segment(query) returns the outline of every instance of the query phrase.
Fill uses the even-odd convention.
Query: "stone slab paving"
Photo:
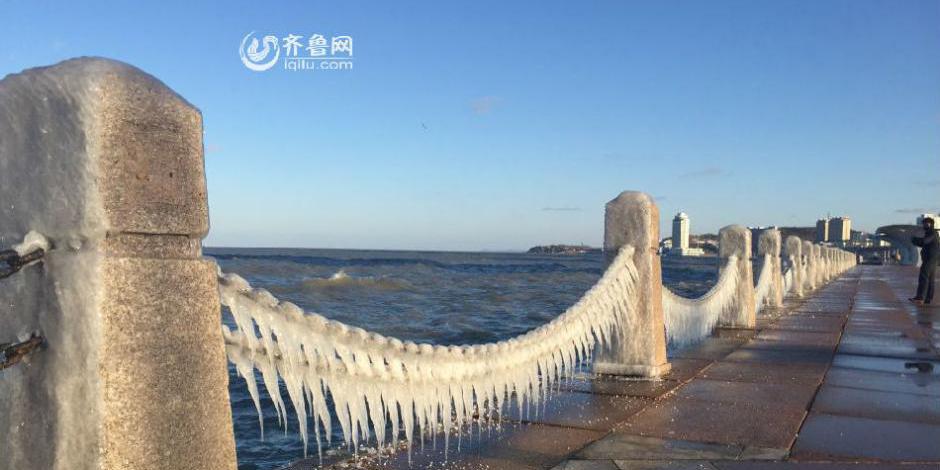
[[[907,302],[914,284],[913,269],[899,267],[862,268],[859,282],[860,288],[831,368],[792,450],[791,458],[798,461],[819,460],[856,461],[860,460],[930,462],[940,469],[940,358],[936,341],[940,309],[916,307]]]
[[[581,373],[565,383],[539,414],[490,432],[463,438],[459,452],[452,437],[446,456],[439,439],[437,449],[414,450],[410,466],[407,451],[386,458],[350,460],[340,465],[349,468],[551,469],[707,470],[784,469],[866,470],[871,469],[940,470],[940,308],[919,308],[905,302],[915,283],[916,271],[912,267],[862,266],[802,299],[789,299],[785,308],[761,313],[757,331],[724,329],[700,344],[671,354],[672,371],[657,382]],[[317,467],[312,459],[288,467],[295,470]]]

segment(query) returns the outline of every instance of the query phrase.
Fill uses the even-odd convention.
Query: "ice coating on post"
[[[751,233],[749,229],[740,225],[731,225],[723,228],[719,231],[719,266],[720,272],[729,269],[738,269],[738,278],[744,282],[738,282],[735,294],[735,307],[724,313],[719,321],[719,326],[737,328],[756,328],[755,298],[751,260]]]
[[[803,273],[802,250],[802,241],[796,236],[791,235],[786,238],[785,249],[785,255],[789,265],[789,271],[792,278],[790,291],[797,297],[802,297],[803,293]]]
[[[764,255],[760,263],[761,268],[758,274],[758,280],[754,290],[754,301],[755,313],[760,312],[767,303],[769,297],[772,293],[774,277],[774,264],[771,259],[770,255]]]
[[[804,281],[803,285],[805,290],[812,290],[816,288],[816,263],[814,255],[814,246],[812,242],[803,240],[802,245],[802,251],[804,267],[803,273]]]
[[[822,245],[818,245],[819,251],[819,260],[820,284],[822,285],[826,284],[829,280],[831,276],[830,268],[829,255],[830,248]]]
[[[780,252],[781,254],[781,234],[779,230],[775,229],[766,229],[760,232],[758,243],[758,250],[757,257],[770,264],[769,273],[771,277],[768,281],[770,285],[769,290],[765,296],[761,296],[763,300],[762,305],[765,304],[774,307],[781,307],[783,304],[783,294],[784,294]]]
[[[657,253],[659,240],[659,211],[651,197],[645,193],[626,190],[605,205],[605,229],[604,250],[609,260],[624,246],[636,247],[632,256],[637,275],[635,307],[634,315],[617,329],[609,347],[599,350],[593,370],[597,373],[646,377],[658,377],[671,369],[666,356],[666,340],[664,319],[662,307],[662,280],[660,259]]]
[[[818,287],[824,285],[826,279],[825,272],[825,267],[822,258],[822,246],[818,244],[812,244],[812,258],[814,267],[813,271],[815,275],[814,278],[814,285]]]
[[[0,316],[0,333],[19,336],[37,330],[46,340],[46,346],[0,376],[0,469],[211,468],[235,469],[235,454],[214,265],[201,257],[201,240],[208,228],[200,112],[157,80],[130,65],[103,59],[84,58],[10,75],[0,81],[0,242],[6,248],[30,233],[19,250],[50,248],[42,259],[3,281],[0,302],[11,307]]]

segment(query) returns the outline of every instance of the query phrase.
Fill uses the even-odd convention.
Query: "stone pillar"
[[[633,260],[638,272],[636,314],[635,321],[628,323],[628,330],[616,332],[611,347],[598,351],[593,370],[598,373],[647,377],[657,377],[669,371],[671,366],[666,358],[666,341],[662,302],[661,265],[658,253],[659,235],[659,211],[651,197],[642,192],[626,191],[606,204],[604,250],[610,261],[623,245],[631,245],[635,248]]]
[[[719,230],[719,268],[720,272],[726,269],[737,269],[739,278],[738,287],[736,291],[734,308],[724,313],[719,321],[718,326],[736,328],[756,328],[755,295],[751,259],[751,232],[745,227],[738,225],[729,225]],[[729,258],[733,255],[737,257],[736,263],[731,263]]]
[[[783,304],[783,283],[780,252],[781,254],[781,234],[779,230],[775,229],[766,229],[760,232],[758,243],[758,259],[764,260],[767,254],[770,256],[770,262],[772,263],[771,272],[773,276],[770,291],[766,300],[768,305],[775,307],[781,307]]]
[[[802,297],[803,293],[803,279],[802,244],[801,240],[797,237],[791,235],[786,238],[786,242],[785,249],[787,258],[789,259],[792,279],[791,289],[793,294],[798,297]]]
[[[201,256],[201,240],[209,230],[200,112],[152,76],[123,63],[101,59],[77,59],[8,76],[0,82],[0,241],[6,247],[33,229],[49,238],[54,247],[41,262],[4,281],[0,299],[7,308],[0,317],[0,342],[37,330],[46,338],[46,346],[19,365],[0,374],[0,469],[236,469],[236,461],[215,264]]]
[[[813,243],[804,240],[803,242],[802,250],[804,262],[804,290],[812,290],[816,288],[816,275]]]

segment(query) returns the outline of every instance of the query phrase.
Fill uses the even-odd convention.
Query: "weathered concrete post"
[[[0,469],[96,470],[101,469],[236,469],[235,452],[215,264],[201,256],[201,240],[209,230],[200,112],[156,79],[126,64],[102,59],[77,59],[8,76],[0,82],[0,240],[6,247],[32,229],[44,234],[54,245],[43,261],[4,281],[0,302],[6,307],[0,316],[0,342],[38,330],[48,343],[25,362],[0,374]]]
[[[609,262],[624,245],[632,245],[635,249],[633,260],[638,272],[636,314],[636,320],[627,326],[632,330],[617,332],[610,348],[600,350],[593,370],[598,373],[647,377],[657,377],[669,371],[671,367],[666,356],[666,341],[662,302],[661,265],[658,253],[659,235],[659,211],[651,197],[642,192],[626,191],[606,204],[604,250]]]
[[[775,229],[767,229],[760,232],[758,243],[758,258],[763,260],[766,256],[770,256],[772,278],[771,287],[766,300],[768,305],[775,307],[781,307],[783,304],[783,283],[780,252],[781,254],[781,234],[779,230]]]
[[[729,225],[719,230],[719,267],[720,271],[727,269],[737,269],[739,282],[735,295],[735,307],[723,314],[719,321],[718,326],[722,327],[743,328],[756,328],[755,295],[751,259],[751,232],[745,227],[738,225]],[[736,263],[730,263],[730,256],[737,256]]]
[[[786,238],[786,255],[789,261],[790,265],[792,279],[791,288],[794,295],[801,298],[803,294],[803,274],[802,249],[802,242],[798,237],[791,235]]]
[[[802,250],[804,261],[804,290],[812,290],[816,288],[816,275],[813,243],[805,240],[803,242]]]

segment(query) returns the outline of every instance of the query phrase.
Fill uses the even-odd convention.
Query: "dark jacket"
[[[921,247],[921,257],[924,262],[930,261],[935,262],[940,258],[940,241],[938,241],[938,232],[935,230],[928,230],[924,237],[912,237],[913,244]]]

